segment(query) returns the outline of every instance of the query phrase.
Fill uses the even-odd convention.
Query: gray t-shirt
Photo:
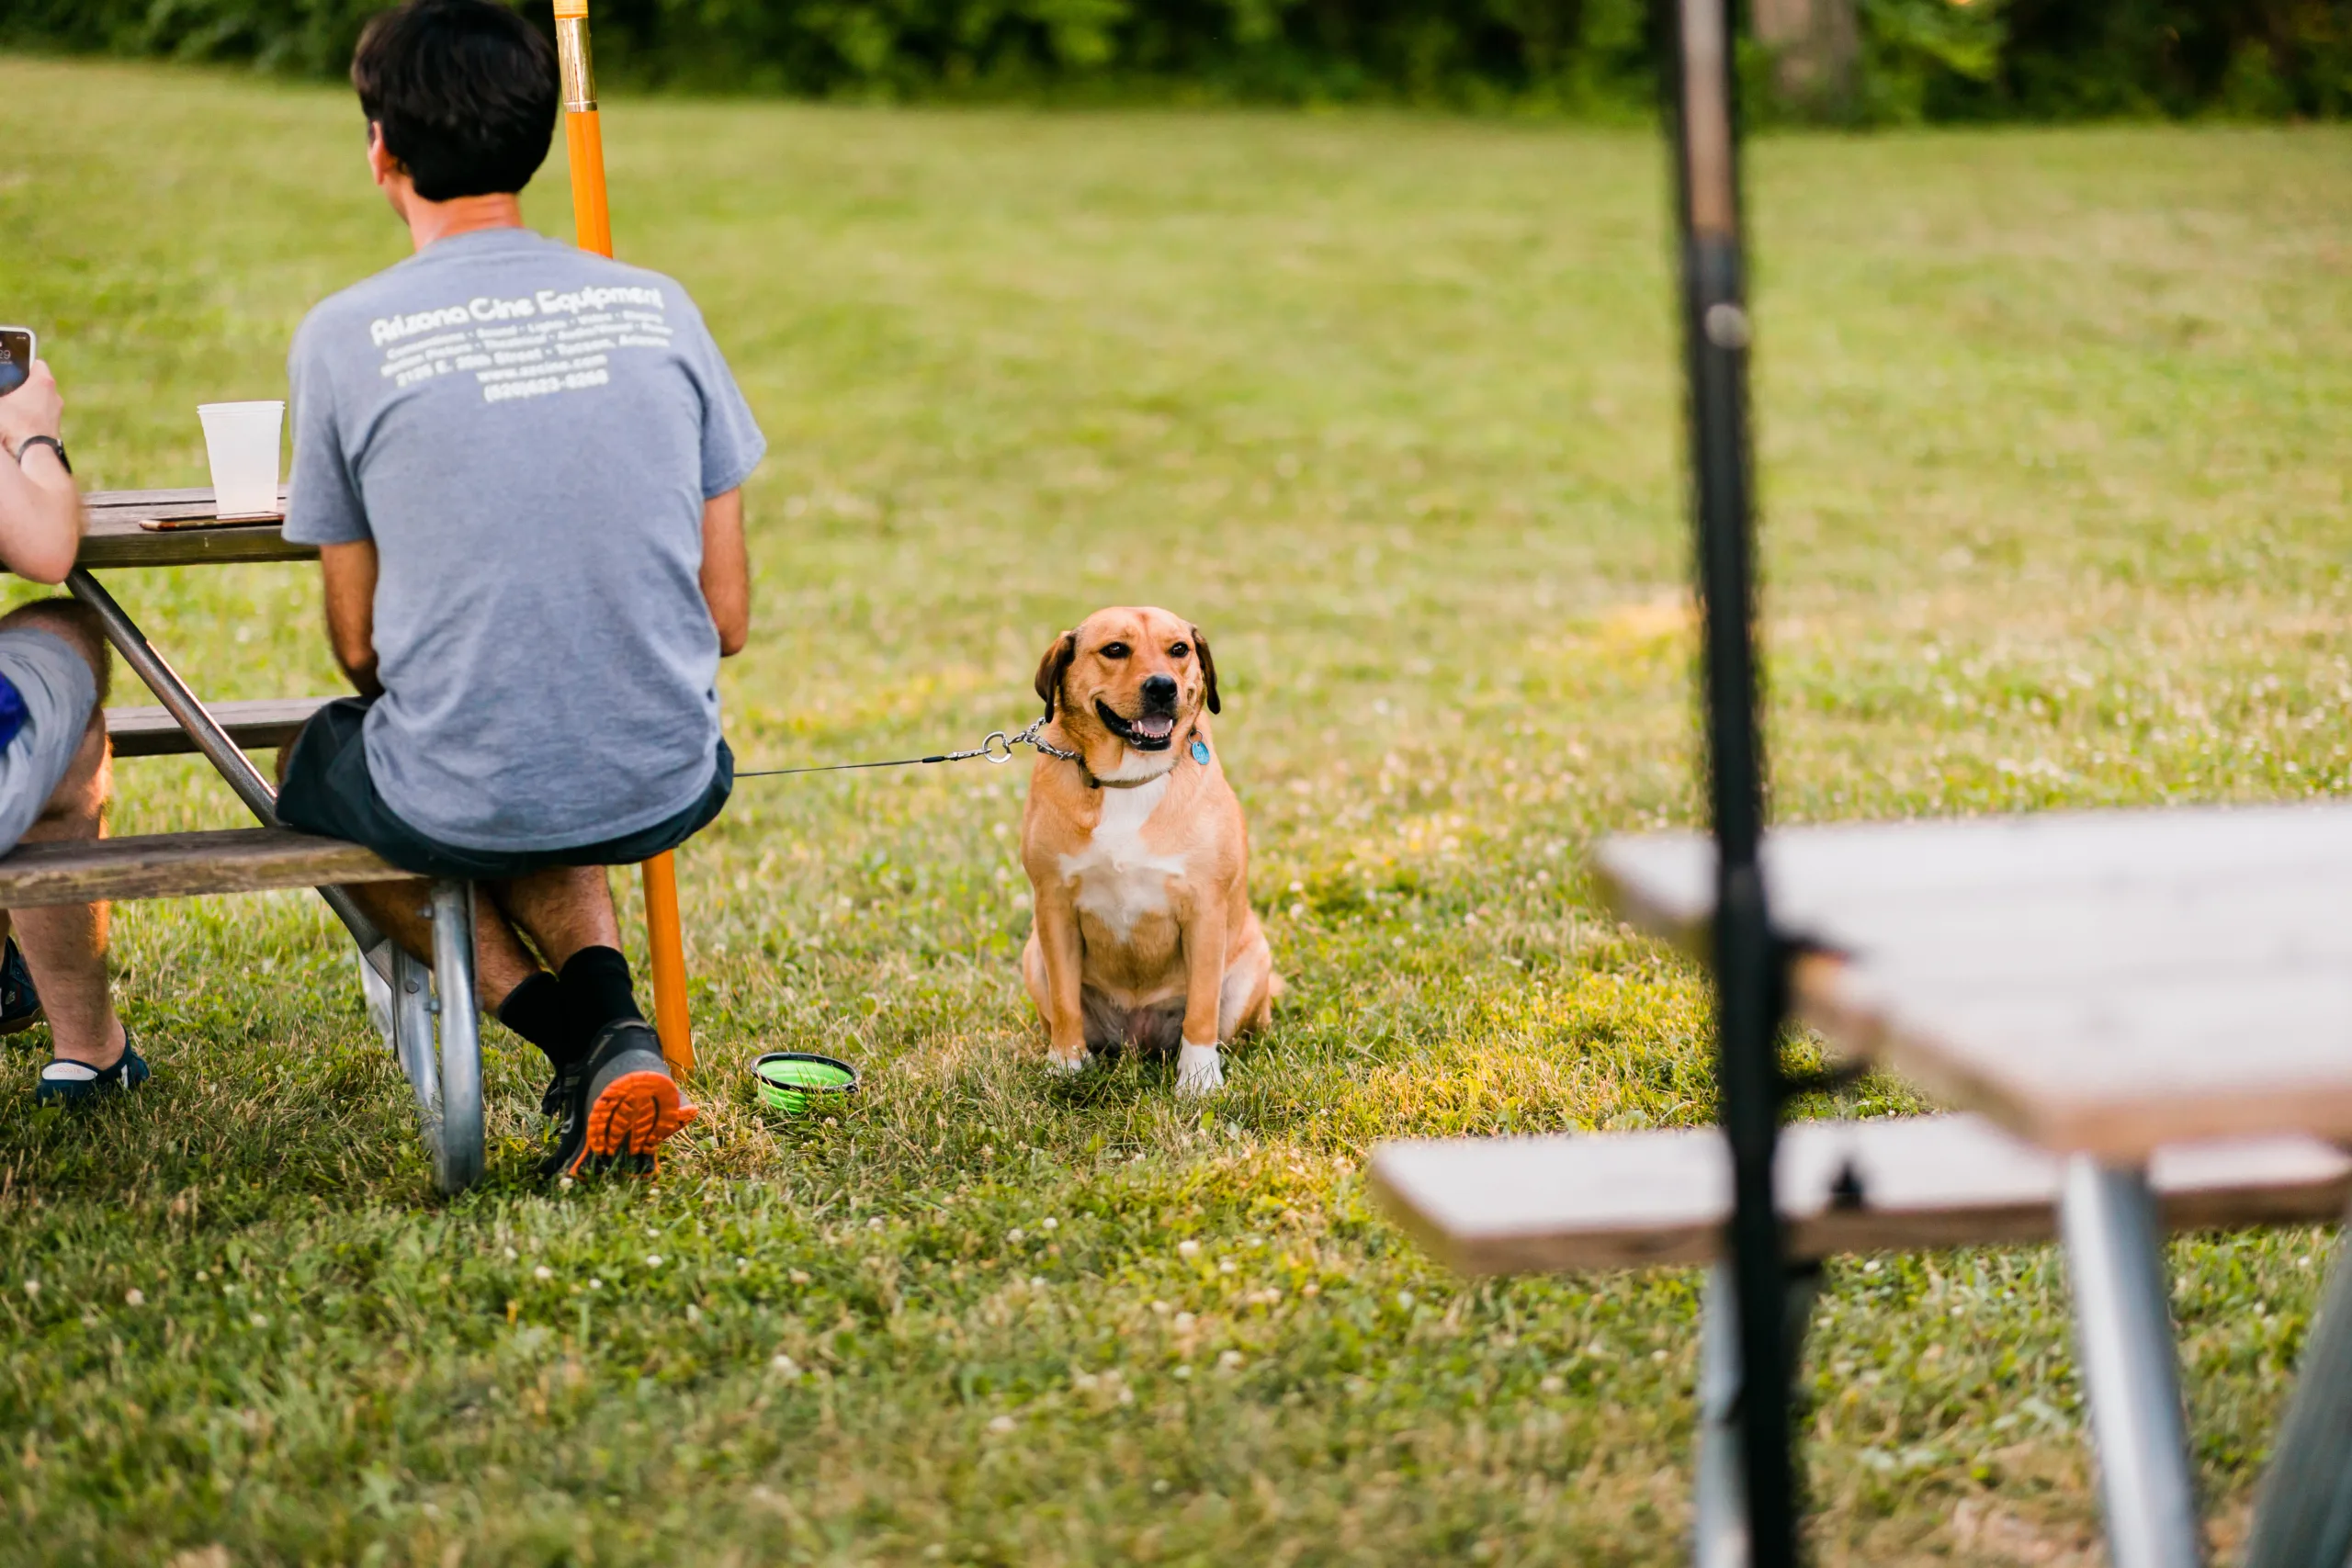
[[[384,694],[365,720],[366,758],[379,793],[398,817],[428,836],[468,849],[529,851],[589,845],[661,822],[698,800],[712,781],[719,730],[717,632],[700,587],[702,502],[740,486],[763,457],[765,442],[693,302],[674,281],[514,228],[449,237],[315,307],[298,331],[289,358],[295,442],[286,537],[312,545],[374,540],[379,558],[373,630]]]

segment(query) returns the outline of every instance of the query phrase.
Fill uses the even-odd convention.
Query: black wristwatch
[[[36,434],[20,443],[11,455],[20,467],[26,451],[36,446],[46,446],[53,451],[68,474],[74,472],[65,447],[58,438],[43,434]]]

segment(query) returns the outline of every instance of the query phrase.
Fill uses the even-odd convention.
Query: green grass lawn
[[[1608,917],[1584,868],[1599,834],[1694,820],[1693,724],[1662,153],[1651,137],[1548,126],[1349,116],[943,113],[623,101],[606,109],[618,249],[692,288],[773,441],[749,494],[759,632],[724,678],[731,736],[747,766],[906,754],[1025,722],[1035,660],[1056,631],[1103,602],[1160,602],[1199,620],[1225,676],[1224,753],[1253,819],[1256,895],[1293,992],[1208,1110],[1174,1103],[1164,1066],[1054,1081],[1014,971],[1028,904],[1013,852],[1021,769],[758,781],[682,860],[706,1114],[657,1183],[536,1187],[533,1053],[492,1031],[491,1179],[461,1201],[435,1199],[399,1077],[367,1029],[341,936],[309,895],[128,907],[116,920],[120,996],[160,1080],[135,1103],[76,1120],[31,1110],[32,1051],[0,1057],[0,1558],[28,1562],[454,1563],[1675,1562],[1683,1554],[1697,1280],[1688,1272],[1466,1286],[1425,1261],[1367,1206],[1357,1172],[1382,1136],[1701,1122],[1713,1112],[1702,977]],[[1767,141],[1752,157],[1775,810],[1792,820],[2343,793],[2350,782],[2352,134],[2153,129]],[[282,395],[285,344],[308,305],[405,251],[365,175],[351,96],[216,74],[0,60],[0,318],[36,324],[69,392],[69,435],[85,480],[106,488],[202,482],[198,400]],[[1836,1265],[1804,1371],[1819,1561],[2087,1562],[2097,1521],[2056,1258],[2023,1248]],[[2223,1538],[2238,1531],[2334,1239],[2299,1231],[2186,1241],[2173,1250],[2197,1452]],[[115,589],[208,696],[334,691],[311,570],[291,566],[115,577]],[[755,1107],[740,1069],[769,1048],[834,1050],[865,1067],[863,1100],[838,1119],[783,1122]],[[125,763],[119,830],[235,824],[234,802],[198,765]],[[1916,1109],[1904,1086],[1878,1079],[1814,1114]],[[570,232],[560,162],[527,203],[541,228]]]

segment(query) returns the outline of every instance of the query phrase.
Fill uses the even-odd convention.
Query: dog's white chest
[[[1124,941],[1144,917],[1165,913],[1170,908],[1169,880],[1184,874],[1186,862],[1182,854],[1155,853],[1144,844],[1143,827],[1170,787],[1167,776],[1132,789],[1105,791],[1100,818],[1084,850],[1059,857],[1060,872],[1077,886],[1077,908],[1099,920]]]

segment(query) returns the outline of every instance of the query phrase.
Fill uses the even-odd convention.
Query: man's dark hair
[[[436,203],[468,196],[520,192],[543,163],[549,149],[560,97],[557,63],[548,41],[515,11],[488,0],[411,0],[369,20],[356,51],[350,75],[368,120],[380,127],[385,146],[408,172],[420,197]]]

